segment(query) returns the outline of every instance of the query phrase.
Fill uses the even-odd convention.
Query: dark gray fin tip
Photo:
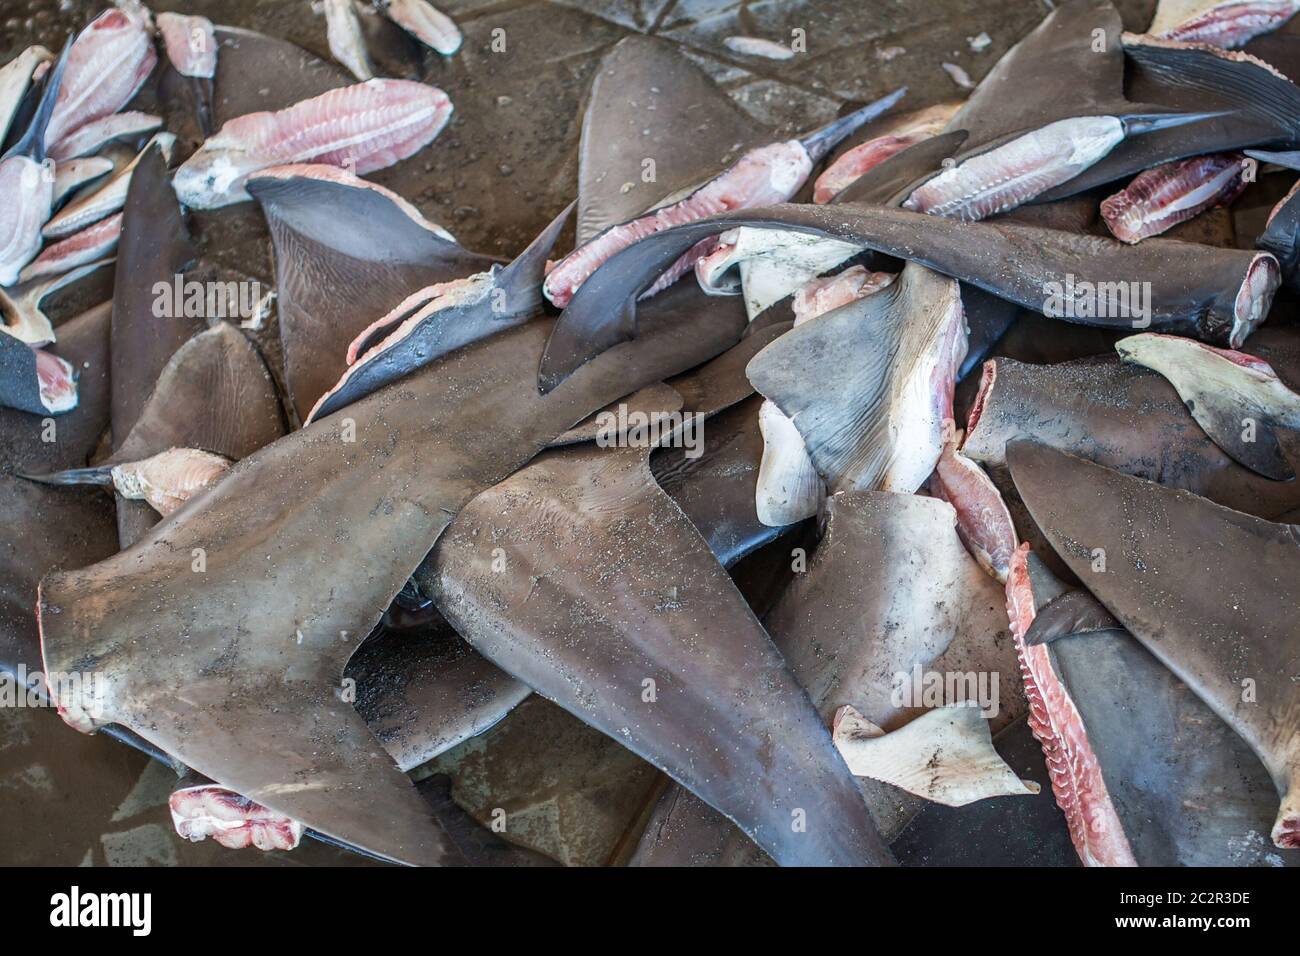
[[[518,257],[503,269],[497,285],[505,291],[509,305],[508,314],[515,315],[524,310],[530,311],[541,303],[541,286],[545,277],[546,263],[564,227],[577,205],[576,199],[568,205],[549,223]],[[523,308],[514,308],[516,297],[523,304]]]
[[[111,487],[113,483],[112,478],[112,465],[67,470],[41,475],[21,473],[17,476],[44,485],[69,486],[90,486]]]
[[[1300,151],[1272,151],[1252,149],[1244,150],[1245,155],[1256,160],[1269,163],[1293,170],[1300,171]]]
[[[125,726],[118,724],[108,724],[97,731],[141,752],[176,771],[182,779],[186,773],[199,777],[194,771],[189,771],[162,750],[138,735]]]
[[[1285,430],[1294,435],[1294,431],[1262,418],[1256,421],[1249,441],[1244,439],[1246,421],[1251,417],[1239,407],[1207,407],[1203,402],[1194,410],[1197,422],[1216,445],[1231,458],[1247,468],[1267,478],[1278,481],[1291,481],[1297,476],[1278,439],[1277,430]]]
[[[1168,113],[1132,113],[1119,116],[1126,136],[1134,136],[1182,126],[1231,115],[1229,111],[1207,111],[1202,112]]]
[[[26,156],[37,162],[43,162],[46,156],[46,147],[45,143],[46,131],[56,103],[64,72],[73,43],[73,35],[69,34],[54,68],[48,73],[38,106],[26,130],[2,158],[6,159],[20,155]]]
[[[490,297],[498,290],[504,292],[506,308],[499,310],[491,300],[485,309],[477,309],[466,317],[469,325],[482,326],[477,317],[486,312],[492,321],[504,322],[537,312],[542,304],[541,284],[544,277],[546,262],[577,201],[570,203],[533,241],[519,256],[503,269],[494,281]],[[418,342],[422,327],[433,317],[446,318],[436,311],[381,356],[366,362],[359,358],[349,379],[325,400],[311,417],[313,422],[359,400],[374,391],[448,353],[444,351],[421,358]],[[379,345],[398,327],[430,304],[430,300],[416,303],[401,316],[367,336],[360,355]],[[409,355],[411,366],[395,376],[391,371],[403,354]],[[483,333],[468,341],[475,341],[491,333],[494,327],[490,322],[479,330]]]
[[[591,342],[585,357],[576,362],[556,357],[552,352],[552,344],[558,342],[554,331],[545,346],[539,366],[538,381],[538,394],[545,395],[554,390],[590,360],[605,351],[636,337],[636,296],[623,301],[618,310],[618,321],[604,328],[600,340]],[[557,353],[566,347],[562,344],[558,344]],[[560,323],[556,323],[556,330],[560,329]]]
[[[1024,640],[1027,646],[1044,645],[1065,637],[1108,631],[1123,631],[1123,626],[1093,595],[1085,590],[1080,589],[1067,592],[1052,600],[1036,614],[1035,618],[1026,632]]]
[[[903,86],[884,97],[854,111],[829,123],[799,140],[813,163],[817,163],[841,142],[867,123],[877,118],[895,105],[906,95],[908,88]]]

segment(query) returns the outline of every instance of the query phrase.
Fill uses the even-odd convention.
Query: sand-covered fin
[[[847,704],[836,713],[833,731],[834,743],[855,776],[883,781],[931,801],[950,806],[962,806],[988,797],[1037,794],[1041,788],[1035,782],[1020,779],[994,750],[988,724],[976,706],[960,705],[933,709],[888,735]]]
[[[1122,339],[1115,348],[1123,360],[1151,369],[1169,380],[1201,429],[1230,457],[1261,475],[1278,480],[1291,480],[1296,473],[1280,445],[1276,429],[1300,430],[1300,396],[1285,385],[1268,362],[1243,352],[1221,349],[1176,336],[1146,333]]]
[[[1020,441],[1008,445],[1007,460],[1016,488],[1038,527],[1062,560],[1120,622],[1250,745],[1274,780],[1282,800],[1272,836],[1280,848],[1300,844],[1296,785],[1300,778],[1300,709],[1294,676],[1300,669],[1300,634],[1295,627],[1295,608],[1300,605],[1300,548],[1295,525],[1267,521],[1226,508],[1188,492],[1145,481],[1032,442]],[[1041,645],[1028,648],[1029,653],[1047,650]],[[1104,555],[1105,571],[1097,564]]]

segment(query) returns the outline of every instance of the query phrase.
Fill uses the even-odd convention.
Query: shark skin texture
[[[408,782],[353,710],[334,693],[348,658],[463,504],[522,465],[561,431],[631,388],[661,380],[716,354],[736,340],[744,320],[724,303],[701,304],[688,288],[657,305],[663,331],[653,344],[621,351],[555,398],[539,396],[527,367],[537,359],[552,323],[536,321],[481,340],[245,458],[224,480],[158,525],[130,550],[81,572],[47,577],[42,589],[42,631],[45,662],[53,668],[84,661],[93,641],[102,648],[96,669],[110,673],[111,698],[89,713],[75,701],[59,701],[66,720],[83,727],[119,722],[222,785],[325,834],[391,859],[423,864],[454,859]],[[237,713],[223,712],[218,702],[241,694],[248,704]],[[174,653],[179,635],[189,635],[189,662]],[[196,617],[191,609],[200,594],[217,603]],[[278,517],[271,537],[262,534],[268,508]],[[343,575],[355,580],[345,594],[330,586]],[[295,775],[318,782],[308,787],[283,787]],[[123,627],[138,635],[128,647],[117,641]],[[170,614],[151,611],[165,591]],[[323,537],[336,542],[329,550],[308,547]],[[197,632],[210,629],[211,641],[194,641]]]
[[[1300,550],[1294,525],[1273,523],[1228,509],[1193,495],[1122,474],[1043,446],[1021,441],[1009,447],[1009,463],[1014,480],[1031,513],[1061,558],[1136,639],[1191,688],[1215,713],[1241,735],[1262,761],[1282,798],[1270,835],[1281,849],[1300,846],[1300,769],[1300,733],[1295,732],[1300,706],[1292,678],[1300,669],[1300,641],[1293,625],[1300,602]],[[1098,549],[1105,557],[1106,572],[1095,571]],[[1087,508],[1070,507],[1069,502],[1087,502]]]
[[[489,659],[673,776],[729,816],[779,861],[789,865],[881,865],[890,861],[857,790],[817,713],[697,530],[654,480],[644,447],[613,449],[590,446],[549,452],[469,505],[441,543],[421,585],[462,635]],[[578,636],[563,625],[574,618],[588,623]],[[642,699],[647,680],[656,691],[649,706]],[[514,570],[509,574],[494,571],[496,561]],[[790,824],[801,814],[807,828]],[[604,537],[597,547],[581,543]]]

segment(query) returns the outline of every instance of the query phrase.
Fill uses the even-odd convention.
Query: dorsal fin
[[[199,318],[184,315],[183,302],[167,297],[172,307],[154,314],[160,298],[154,288],[160,282],[173,289],[196,256],[181,209],[170,185],[163,150],[157,143],[143,151],[132,174],[125,204],[115,270],[112,333],[112,431],[115,443],[120,444],[135,424],[162,371],[177,349],[204,326]]]
[[[299,418],[304,420],[315,403],[337,382],[346,369],[348,344],[373,321],[386,315],[417,289],[466,277],[488,269],[498,260],[465,250],[397,194],[333,167],[295,164],[266,171],[252,177],[246,187],[262,206],[272,237],[277,279],[277,302],[288,389]]]
[[[1022,500],[1058,555],[1124,626],[1250,744],[1269,771],[1283,798],[1272,836],[1279,847],[1300,845],[1300,709],[1296,705],[1295,674],[1300,673],[1300,632],[1294,627],[1300,603],[1300,540],[1293,525],[1277,524],[1227,509],[1195,495],[1134,478],[1030,441],[1009,443],[1006,458]]]
[[[1120,39],[1123,24],[1111,0],[1077,0],[1058,6],[1036,28],[1016,44],[992,68],[950,122],[946,130],[967,130],[970,136],[968,147],[979,149],[1005,136],[1069,117],[1108,112],[1124,101],[1124,54]]]
[[[571,204],[507,267],[474,274],[446,296],[435,296],[399,324],[388,336],[348,366],[336,384],[323,395],[307,418],[313,422],[436,360],[454,350],[526,321],[538,312],[542,303],[541,282],[547,257],[572,210]]]
[[[769,131],[737,106],[699,67],[666,41],[634,35],[621,40],[601,60],[589,94],[582,129],[579,164],[577,244],[581,245],[610,226],[627,221],[716,175],[748,149],[773,139]]]

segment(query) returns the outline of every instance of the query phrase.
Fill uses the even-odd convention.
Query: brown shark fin
[[[1225,508],[1195,495],[1125,475],[1039,444],[1019,440],[1008,445],[1007,459],[1016,487],[1035,521],[1065,563],[1130,632],[1244,738],[1264,763],[1283,797],[1272,835],[1280,848],[1300,845],[1300,710],[1293,676],[1300,672],[1300,633],[1294,625],[1300,604],[1300,542],[1294,525],[1274,523]]]

